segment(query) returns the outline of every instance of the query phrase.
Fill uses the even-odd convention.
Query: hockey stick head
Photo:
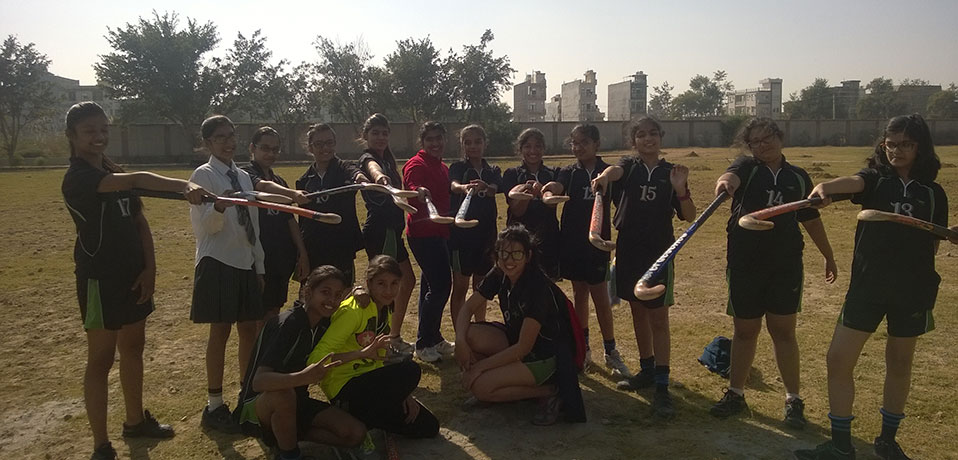
[[[857,220],[862,221],[867,221],[871,222],[880,221],[889,221],[893,219],[886,214],[880,211],[872,209],[866,209],[859,212],[857,216]]]
[[[248,192],[244,191],[229,193],[230,197],[242,198],[250,200],[254,199],[259,201],[283,204],[292,204],[293,200],[285,196],[281,195],[263,192],[253,191]]]
[[[479,224],[479,220],[470,220],[460,219],[456,218],[454,223],[457,227],[462,228],[473,228]]]
[[[663,295],[666,289],[665,285],[660,285],[648,286],[646,281],[640,280],[635,286],[633,292],[637,299],[645,301],[654,299]]]
[[[510,192],[508,195],[509,198],[519,201],[530,201],[536,197],[532,194],[524,192]]]
[[[434,223],[443,225],[452,224],[456,221],[453,217],[443,216],[430,216],[429,220]]]
[[[556,205],[567,201],[571,198],[566,195],[549,195],[551,196],[541,198],[543,203],[549,205]]]
[[[739,226],[746,229],[751,230],[761,231],[768,230],[774,228],[774,223],[770,221],[763,220],[757,219],[749,215],[743,215],[738,221]]]
[[[381,185],[387,193],[397,197],[406,198],[415,198],[419,196],[418,192],[414,190],[410,190],[400,189],[390,186],[385,185]]]
[[[408,214],[416,214],[419,210],[407,202],[406,199],[393,195],[394,204]]]
[[[342,218],[340,215],[332,213],[321,213],[317,212],[314,219],[320,222],[328,224],[339,224],[342,222]]]
[[[592,245],[598,249],[606,252],[610,252],[614,250],[616,246],[615,242],[607,240],[602,239],[600,235],[589,233],[589,240]]]

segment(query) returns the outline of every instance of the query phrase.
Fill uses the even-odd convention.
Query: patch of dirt
[[[58,434],[69,421],[76,417],[85,417],[84,405],[82,399],[71,399],[69,400],[52,400],[36,405],[17,410],[10,410],[0,418],[0,452],[17,453],[27,452],[52,442],[57,444]]]
[[[955,164],[949,163],[942,163],[941,166],[942,169],[949,168],[955,168],[956,166]]]
[[[814,162],[813,161],[812,166],[816,166],[825,167],[831,166],[829,163],[825,162]]]
[[[699,153],[698,155],[694,150],[685,156],[688,157],[700,157]]]
[[[838,177],[838,176],[825,172],[821,172],[818,171],[809,173],[810,178],[823,178],[828,179]]]
[[[701,165],[695,164],[697,165],[692,165],[687,168],[692,171],[710,171],[714,168],[712,168],[706,165]]]

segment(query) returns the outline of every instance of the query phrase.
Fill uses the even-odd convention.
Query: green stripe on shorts
[[[670,261],[666,269],[667,270],[666,287],[665,297],[663,301],[663,306],[669,306],[674,305],[674,261]]]
[[[396,234],[394,230],[386,228],[385,235],[383,246],[381,253],[387,255],[396,259],[398,258],[398,251]]]
[[[98,280],[92,279],[87,279],[87,286],[86,315],[84,325],[84,329],[105,329],[103,314],[103,308],[100,293]]]
[[[554,373],[556,369],[556,357],[551,357],[543,360],[527,362],[523,362],[532,374],[536,385],[541,385],[547,381]]]
[[[457,249],[452,251],[451,258],[451,267],[453,272],[457,274],[461,274],[462,272],[460,257],[460,251]]]
[[[925,328],[924,332],[926,333],[931,331],[935,329],[935,323],[932,310],[928,309],[930,310],[926,310],[926,317]]]
[[[248,422],[256,425],[260,425],[255,406],[257,400],[260,395],[257,395],[251,399],[243,402],[239,417],[239,424]]]

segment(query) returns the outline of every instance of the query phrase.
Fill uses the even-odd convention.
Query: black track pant
[[[405,423],[406,415],[403,402],[417,388],[421,375],[421,369],[417,363],[408,360],[400,363],[385,366],[349,380],[333,400],[335,404],[363,422],[369,428],[377,428],[412,438],[426,438],[438,435],[439,423],[436,417],[425,407],[421,405],[417,418],[409,424]]]

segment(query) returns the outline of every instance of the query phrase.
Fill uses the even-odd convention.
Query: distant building
[[[550,102],[545,103],[545,111],[546,109],[545,121],[562,121],[562,100],[561,95],[557,94],[551,98]]]
[[[782,78],[768,78],[760,81],[761,87],[757,88],[735,91],[728,94],[726,104],[726,113],[730,115],[744,115],[777,119],[782,117]]]
[[[640,71],[635,74],[630,76],[628,80],[608,85],[608,121],[628,121],[643,115],[647,114],[647,75]]]
[[[513,120],[517,122],[529,122],[544,121],[546,114],[546,78],[543,72],[535,71],[534,74],[527,74],[524,81],[514,86]]]
[[[865,91],[861,84],[860,80],[846,80],[841,82],[841,86],[830,87],[829,89],[833,99],[833,105],[836,109],[833,119],[850,119],[857,118],[857,108],[859,100],[864,96]],[[837,113],[838,108],[846,108],[842,113]]]
[[[929,98],[936,93],[942,91],[941,85],[896,85],[895,90],[899,99],[905,103],[906,107],[903,113],[922,113],[926,112]]]
[[[73,105],[79,102],[88,101],[93,101],[99,104],[104,110],[110,119],[114,119],[119,115],[120,109],[120,102],[107,96],[105,87],[97,85],[80,85],[79,80],[69,79],[52,74],[48,74],[46,78],[52,85],[52,89],[56,101],[60,110],[60,114],[64,113]]]
[[[602,121],[604,118],[604,113],[600,112],[596,104],[596,73],[592,70],[587,70],[584,75],[584,80],[577,80],[562,84],[561,91],[561,121]]]

